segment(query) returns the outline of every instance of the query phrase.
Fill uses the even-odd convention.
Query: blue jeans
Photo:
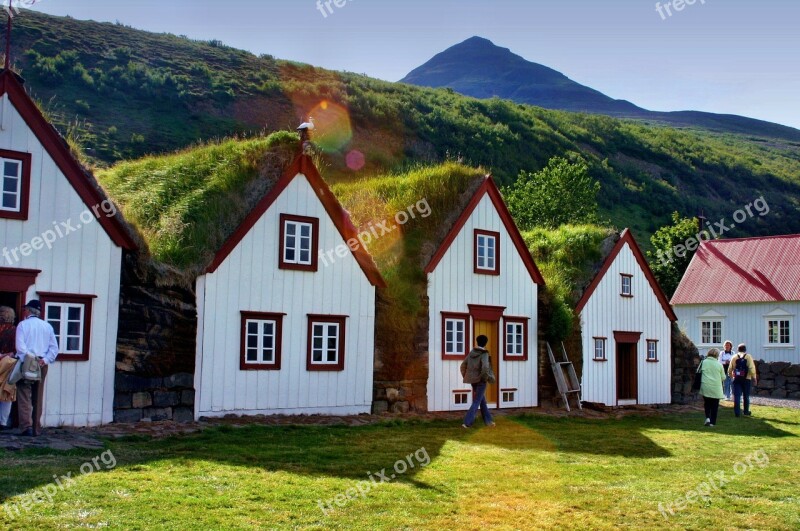
[[[487,384],[486,382],[472,384],[473,394],[473,401],[465,417],[464,424],[469,427],[473,424],[476,418],[478,408],[480,407],[481,413],[485,425],[492,424],[493,420],[485,398]]]
[[[732,391],[732,379],[730,376],[726,376],[724,382],[723,386],[724,388],[724,394],[727,399],[730,399]]]
[[[740,401],[740,397],[743,396],[744,408],[744,414],[750,414],[750,404],[751,380],[746,380],[740,381],[734,380],[733,383],[734,405],[734,412],[737,417],[741,416]]]

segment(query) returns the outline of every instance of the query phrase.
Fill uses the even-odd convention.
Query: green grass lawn
[[[800,411],[757,407],[754,418],[734,419],[730,408],[723,408],[718,427],[704,428],[700,413],[615,419],[556,418],[535,414],[498,419],[497,427],[463,430],[458,421],[394,421],[365,427],[219,427],[194,435],[155,441],[132,438],[110,442],[102,459],[90,464],[100,451],[0,453],[0,527],[11,529],[97,528],[136,529],[200,529],[297,528],[326,529],[634,528],[799,529],[798,486],[800,482]],[[30,504],[30,494],[70,472],[75,481],[59,480],[66,487],[43,501]],[[708,496],[677,504],[698,490]],[[82,476],[80,469],[86,463],[99,471]],[[20,516],[11,519],[8,513],[20,507]],[[718,485],[722,473],[727,484]]]

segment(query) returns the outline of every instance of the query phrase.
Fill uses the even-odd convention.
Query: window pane
[[[80,323],[72,321],[67,322],[67,334],[73,336],[78,336],[80,333]]]
[[[247,347],[250,348],[256,348],[258,345],[258,337],[255,335],[248,335],[247,340]]]
[[[314,349],[312,353],[312,361],[315,362],[322,362],[322,350],[320,349]]]
[[[60,319],[61,311],[61,307],[56,305],[52,305],[48,304],[47,307],[47,320],[52,320],[50,319],[56,320]]]
[[[8,193],[15,194],[18,192],[18,187],[20,180],[14,177],[3,177],[3,191]]]
[[[328,353],[327,361],[333,363],[337,362],[337,351],[335,350],[329,350]]]
[[[69,337],[67,341],[67,351],[68,351],[72,352],[79,351],[80,346],[80,342],[79,338],[75,337]]]
[[[256,348],[248,348],[247,351],[246,356],[246,360],[249,362],[256,362],[257,358],[258,352]]]
[[[292,236],[296,235],[296,224],[295,224],[291,222],[287,222],[286,225],[286,235],[288,236]],[[292,237],[292,241],[294,241],[293,239]]]
[[[17,199],[16,195],[8,193],[4,193],[2,200],[2,207],[6,209],[17,209]]]
[[[76,306],[69,306],[68,309],[68,319],[71,320],[80,320],[82,307]]]
[[[258,323],[254,321],[247,321],[247,333],[250,334],[257,334],[258,332]]]
[[[13,161],[5,161],[4,166],[4,176],[19,176],[19,171],[20,163]]]
[[[311,225],[305,224],[301,226],[301,236],[306,237],[304,238],[309,238],[311,234]]]
[[[308,264],[311,262],[311,258],[310,253],[308,249],[303,249],[300,254],[299,262],[303,263]]]

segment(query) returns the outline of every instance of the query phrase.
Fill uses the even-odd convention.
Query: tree
[[[560,157],[553,157],[545,168],[535,173],[521,171],[517,180],[513,185],[504,189],[504,195],[510,211],[518,224],[524,231],[539,227],[556,228],[565,224],[581,224],[597,222],[598,216],[597,195],[600,189],[600,184],[589,176],[587,164],[582,159],[574,163]]]
[[[698,218],[684,218],[677,212],[673,212],[672,217],[672,224],[662,227],[655,232],[651,238],[653,250],[647,252],[647,257],[654,275],[664,291],[669,297],[673,295],[689,264],[699,244],[697,237],[698,233]]]

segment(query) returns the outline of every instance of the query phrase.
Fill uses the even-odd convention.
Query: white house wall
[[[5,116],[4,129],[0,131],[0,148],[32,153],[31,168],[29,215],[27,221],[0,219],[0,247],[12,249],[53,228],[54,223],[71,221],[76,230],[55,241],[51,249],[43,248],[17,261],[0,256],[0,267],[42,270],[25,299],[38,298],[37,292],[52,292],[98,296],[93,300],[89,361],[58,361],[50,366],[46,381],[42,425],[51,427],[60,425],[81,426],[107,423],[113,421],[114,372],[118,318],[121,262],[121,249],[116,246],[93,215],[90,224],[79,219],[88,208],[10,102],[3,101]]]
[[[436,411],[466,409],[469,405],[454,405],[453,391],[470,389],[470,385],[464,384],[460,371],[460,361],[442,360],[442,312],[469,313],[469,304],[507,307],[504,315],[530,318],[528,333],[528,361],[503,361],[502,352],[492,352],[499,362],[498,389],[517,388],[516,401],[507,407],[530,407],[538,405],[537,338],[537,286],[530,276],[489,196],[485,195],[473,212],[432,273],[428,275],[429,315],[429,372],[427,388],[429,410]],[[473,268],[474,228],[500,232],[500,276],[475,274]],[[499,329],[499,349],[503,349],[503,322]],[[474,343],[474,333],[470,329],[470,341]]]
[[[198,345],[196,373],[196,416],[216,416],[232,413],[244,415],[262,413],[314,413],[354,414],[371,411],[374,356],[375,290],[350,252],[327,266],[321,260],[317,273],[278,269],[280,214],[285,213],[319,218],[319,240],[320,254],[345,242],[305,177],[299,174],[286,188],[215,272],[200,277],[197,284],[198,308]],[[241,311],[284,313],[281,370],[240,371],[240,343]],[[307,371],[307,314],[347,315],[344,371],[339,372]]]
[[[584,307],[581,313],[583,354],[584,360],[582,379],[582,400],[591,402],[617,406],[616,363],[616,345],[614,338],[614,331],[642,332],[637,347],[638,404],[671,403],[671,324],[627,242],[620,251]],[[594,361],[594,337],[606,337],[607,362]],[[647,339],[658,340],[658,362],[646,362]],[[624,273],[632,275],[632,298],[622,297],[620,276]]]
[[[800,336],[798,332],[800,308],[800,301],[788,302],[687,305],[675,305],[674,309],[679,319],[679,326],[696,345],[702,354],[712,347],[721,349],[722,345],[705,344],[701,342],[700,326],[701,316],[711,311],[722,315],[722,341],[731,340],[736,348],[739,343],[745,343],[755,360],[762,359],[769,362],[778,361],[800,363]],[[767,347],[767,325],[765,315],[775,310],[782,310],[790,314],[792,347]]]

